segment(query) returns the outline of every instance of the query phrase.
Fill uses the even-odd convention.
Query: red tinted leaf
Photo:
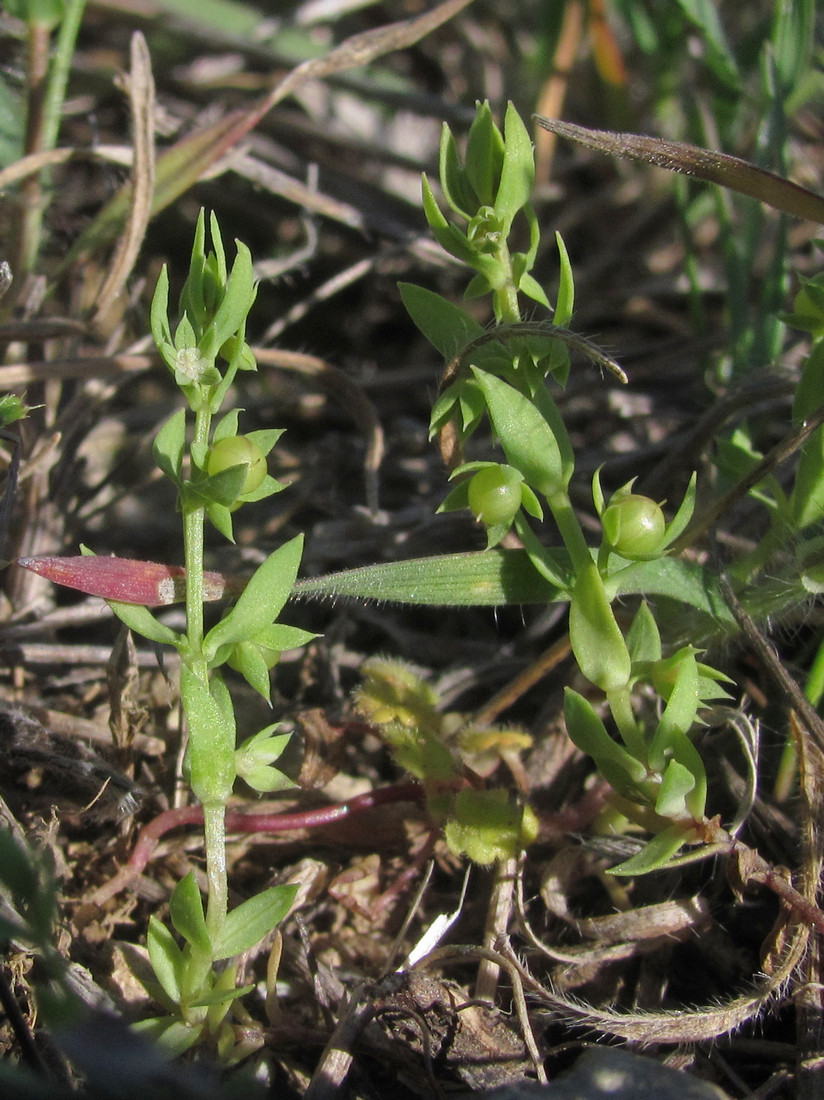
[[[18,559],[19,565],[57,584],[106,599],[152,607],[179,602],[185,598],[185,567],[113,557],[93,556],[42,556]],[[204,577],[204,597],[208,600],[217,600],[243,586],[239,583],[233,583],[218,572],[205,572]]]

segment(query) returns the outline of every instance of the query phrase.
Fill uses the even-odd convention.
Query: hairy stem
[[[183,501],[184,549],[186,569],[186,599],[188,662],[193,673],[206,685],[209,679],[208,664],[204,651],[204,540],[205,506]],[[203,805],[203,815],[208,892],[206,922],[212,942],[216,940],[225,921],[228,909],[228,886],[225,847],[225,804],[221,802],[210,802]],[[193,444],[205,448],[208,443],[212,415],[203,408],[196,412]]]

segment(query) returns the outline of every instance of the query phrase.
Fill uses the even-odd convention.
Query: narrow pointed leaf
[[[522,473],[527,483],[535,490],[549,496],[566,489],[571,473],[553,429],[532,401],[509,384],[490,374],[473,367],[473,374],[486,397],[489,415],[510,464]]]
[[[154,972],[167,996],[177,1005],[180,1001],[185,964],[183,954],[175,941],[171,931],[155,917],[151,915],[147,937],[147,948]]]
[[[467,313],[438,294],[417,285],[401,282],[398,286],[405,308],[416,325],[427,339],[443,356],[445,360],[450,360],[474,340],[485,335],[484,328]]]
[[[374,565],[298,581],[293,592],[294,598],[319,597],[351,597],[426,606],[494,606],[543,603],[569,600],[570,589],[550,584],[538,574],[527,553],[522,550],[493,549],[485,551],[445,555]],[[724,602],[716,577],[698,563],[667,558],[651,562],[631,563],[610,578],[606,586],[610,597],[641,594],[663,596],[691,605],[732,634],[738,630],[734,617]],[[569,556],[564,549],[552,548],[545,551],[558,573],[571,576]]]
[[[685,798],[695,788],[695,778],[690,771],[676,760],[671,760],[665,770],[655,806],[656,813],[663,817],[684,818],[687,814]]]
[[[231,793],[236,774],[234,757],[236,737],[233,716],[228,722],[222,692],[226,691],[218,673],[214,673],[210,685],[205,684],[182,661],[180,673],[180,689],[189,728],[189,742],[187,758],[190,784],[197,798],[204,804],[225,803]]]
[[[185,446],[186,414],[184,409],[180,409],[163,424],[156,435],[153,445],[153,452],[155,460],[160,469],[175,482],[178,482],[181,476],[183,454]]]
[[[493,206],[504,160],[504,142],[499,129],[495,124],[489,104],[485,102],[477,110],[468,135],[465,155],[466,175],[477,197],[478,206]]]
[[[672,751],[672,745],[677,735],[685,736],[694,724],[700,703],[699,692],[699,677],[697,663],[693,653],[687,652],[679,664],[677,678],[652,739],[649,756],[650,768],[661,773]]]
[[[693,515],[695,503],[697,486],[697,474],[693,473],[681,504],[675,515],[666,528],[666,538],[662,545],[662,549],[670,545],[686,529]]]
[[[643,601],[640,605],[627,635],[627,645],[633,664],[640,661],[651,662],[660,660],[662,653],[660,633],[654,616],[647,602]]]
[[[228,914],[219,939],[213,946],[213,956],[215,960],[232,958],[254,947],[280,923],[288,913],[298,889],[297,885],[288,884],[272,887],[249,899]]]
[[[565,691],[564,713],[568,734],[578,748],[594,759],[599,768],[608,764],[621,773],[624,778],[623,787],[643,781],[647,774],[644,764],[633,756],[621,745],[611,737],[604,724],[591,705],[583,696],[568,687]]]
[[[272,554],[255,572],[231,612],[211,630],[204,641],[204,649],[212,656],[220,646],[253,639],[275,620],[292,591],[300,562],[303,543],[302,536],[297,536]]]
[[[570,259],[564,242],[559,232],[555,231],[555,238],[560,260],[560,276],[558,293],[553,320],[556,325],[564,327],[568,325],[574,311],[574,279]]]
[[[191,1002],[191,1007],[208,1007],[214,1005],[224,1005],[228,1006],[231,1002],[245,996],[256,987],[252,984],[232,989],[217,989]]]
[[[212,442],[216,443],[225,438],[232,437],[238,434],[239,409],[232,409],[224,415],[216,425],[212,434]]]
[[[439,177],[445,200],[454,212],[469,220],[474,214],[479,201],[468,185],[464,170],[461,164],[453,134],[446,123],[443,123],[439,154]]]
[[[176,886],[169,900],[169,912],[173,926],[182,937],[202,954],[207,955],[211,949],[200,892],[192,870]]]
[[[114,614],[133,632],[155,643],[179,646],[182,640],[181,636],[156,619],[149,609],[135,604],[107,600],[108,605]]]
[[[608,874],[624,876],[636,876],[664,868],[666,864],[691,837],[690,829],[680,824],[675,824],[664,830],[651,839],[639,853],[615,867],[608,869]]]
[[[590,562],[587,568],[581,571],[574,585],[570,607],[569,632],[572,651],[584,676],[606,693],[627,686],[631,672],[631,660],[623,635],[618,625],[595,564]]]
[[[296,586],[294,595],[299,598],[307,596],[352,597],[431,606],[498,606],[507,604],[542,603],[568,598],[568,593],[549,585],[537,572],[524,551],[494,550],[475,553],[445,555],[377,565],[344,571],[324,577],[301,580]],[[569,571],[569,558],[564,550],[547,551],[562,572]]]
[[[528,203],[534,184],[535,173],[533,147],[528,131],[513,104],[509,103],[505,117],[504,130],[505,154],[500,181],[494,205],[496,213],[503,218],[504,232],[507,232],[516,214]]]
[[[270,695],[270,668],[255,642],[242,642],[237,644],[231,649],[230,666],[242,675],[253,689],[269,702]]]

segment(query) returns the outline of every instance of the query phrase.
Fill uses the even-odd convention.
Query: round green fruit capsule
[[[207,471],[209,475],[214,475],[233,467],[243,465],[247,467],[246,476],[237,495],[242,496],[259,488],[267,475],[267,463],[265,454],[255,442],[246,436],[235,436],[222,439],[215,443],[208,456]]]
[[[602,517],[605,540],[616,553],[631,560],[642,560],[656,555],[664,537],[666,526],[664,514],[659,504],[650,498],[637,494],[630,494],[607,507]]]
[[[468,502],[470,508],[478,520],[490,526],[511,522],[519,510],[522,500],[522,475],[511,466],[498,465],[481,468],[472,478],[468,487]]]

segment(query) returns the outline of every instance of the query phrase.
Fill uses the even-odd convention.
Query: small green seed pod
[[[666,526],[664,514],[659,504],[650,498],[637,494],[630,494],[608,506],[601,517],[605,540],[616,553],[630,560],[641,560],[656,556],[664,538]]]
[[[512,522],[522,504],[522,475],[511,466],[499,465],[484,467],[471,478],[468,489],[468,502],[471,510],[478,520],[490,526]]]
[[[207,468],[208,475],[214,475],[236,466],[244,465],[248,468],[239,492],[239,497],[253,491],[261,485],[267,475],[267,462],[265,454],[254,441],[245,436],[233,436],[222,439],[215,443],[208,455]]]

